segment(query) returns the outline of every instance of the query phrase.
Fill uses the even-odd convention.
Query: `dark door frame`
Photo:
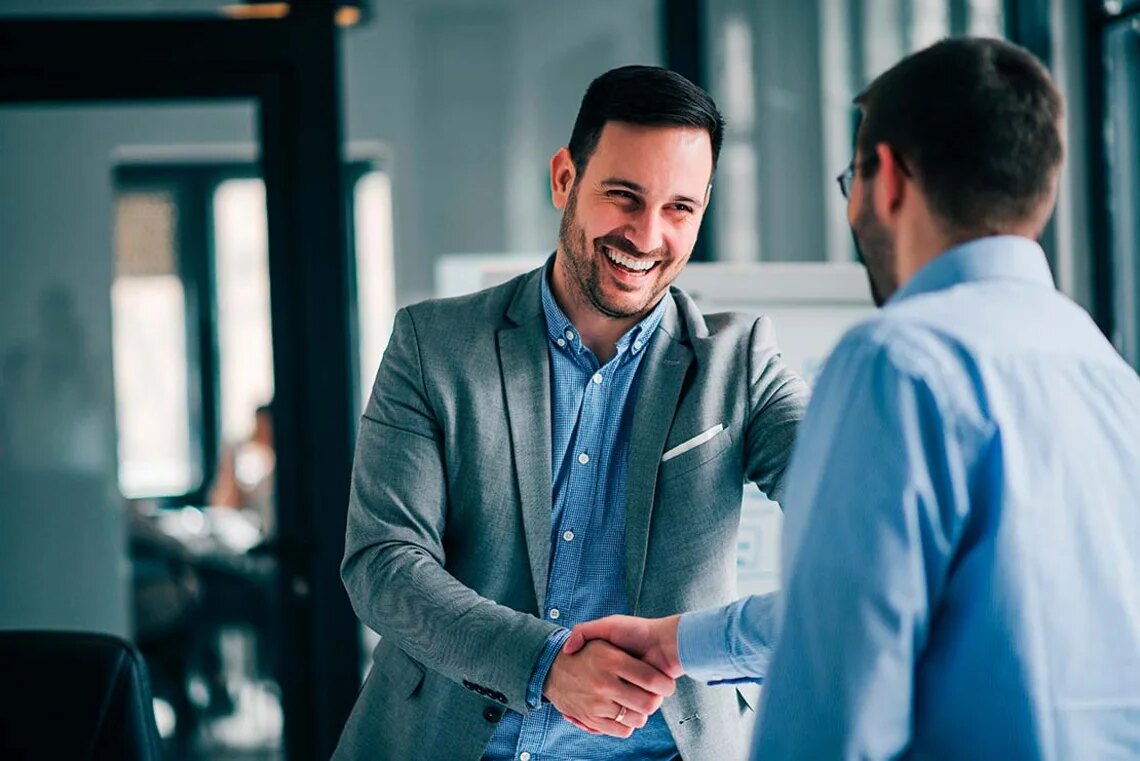
[[[359,629],[339,578],[354,433],[350,335],[355,309],[346,244],[340,162],[340,116],[337,39],[331,0],[300,0],[285,20],[237,21],[218,18],[168,18],[17,19],[0,21],[0,103],[171,101],[207,99],[250,99],[257,105],[262,169],[267,195],[272,330],[275,382],[275,434],[279,443],[276,475],[284,626],[280,675],[285,719],[285,746],[288,758],[329,758],[359,686]]]

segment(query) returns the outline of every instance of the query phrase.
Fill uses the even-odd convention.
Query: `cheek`
[[[700,226],[697,220],[693,220],[687,223],[680,223],[665,233],[665,241],[672,256],[677,257],[683,256],[688,257],[695,245],[699,232]]]
[[[603,205],[595,209],[586,229],[592,231],[593,237],[600,237],[606,235],[621,234],[629,224],[629,215],[623,211],[611,205]]]

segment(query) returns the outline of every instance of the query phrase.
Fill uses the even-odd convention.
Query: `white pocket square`
[[[662,457],[661,462],[666,462],[713,439],[719,433],[724,430],[724,424],[719,424],[674,447],[665,452]]]

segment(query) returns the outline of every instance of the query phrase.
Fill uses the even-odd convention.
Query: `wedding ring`
[[[621,723],[627,712],[627,708],[623,705],[619,705],[619,709],[617,714],[614,719],[615,722]]]

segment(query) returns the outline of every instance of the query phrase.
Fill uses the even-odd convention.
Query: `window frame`
[[[213,208],[214,195],[221,184],[234,179],[264,179],[254,158],[181,161],[122,161],[113,168],[114,198],[129,192],[161,191],[171,193],[175,207],[175,247],[178,275],[186,292],[185,319],[190,445],[201,459],[200,481],[184,493],[147,495],[166,506],[205,505],[217,473],[217,467],[222,448],[220,345],[216,280],[216,242]],[[356,262],[354,191],[359,181],[372,171],[389,172],[383,158],[370,156],[342,161],[342,181],[349,262]],[[356,318],[356,266],[349,267],[353,318],[350,322],[353,365],[359,365],[359,327]]]

